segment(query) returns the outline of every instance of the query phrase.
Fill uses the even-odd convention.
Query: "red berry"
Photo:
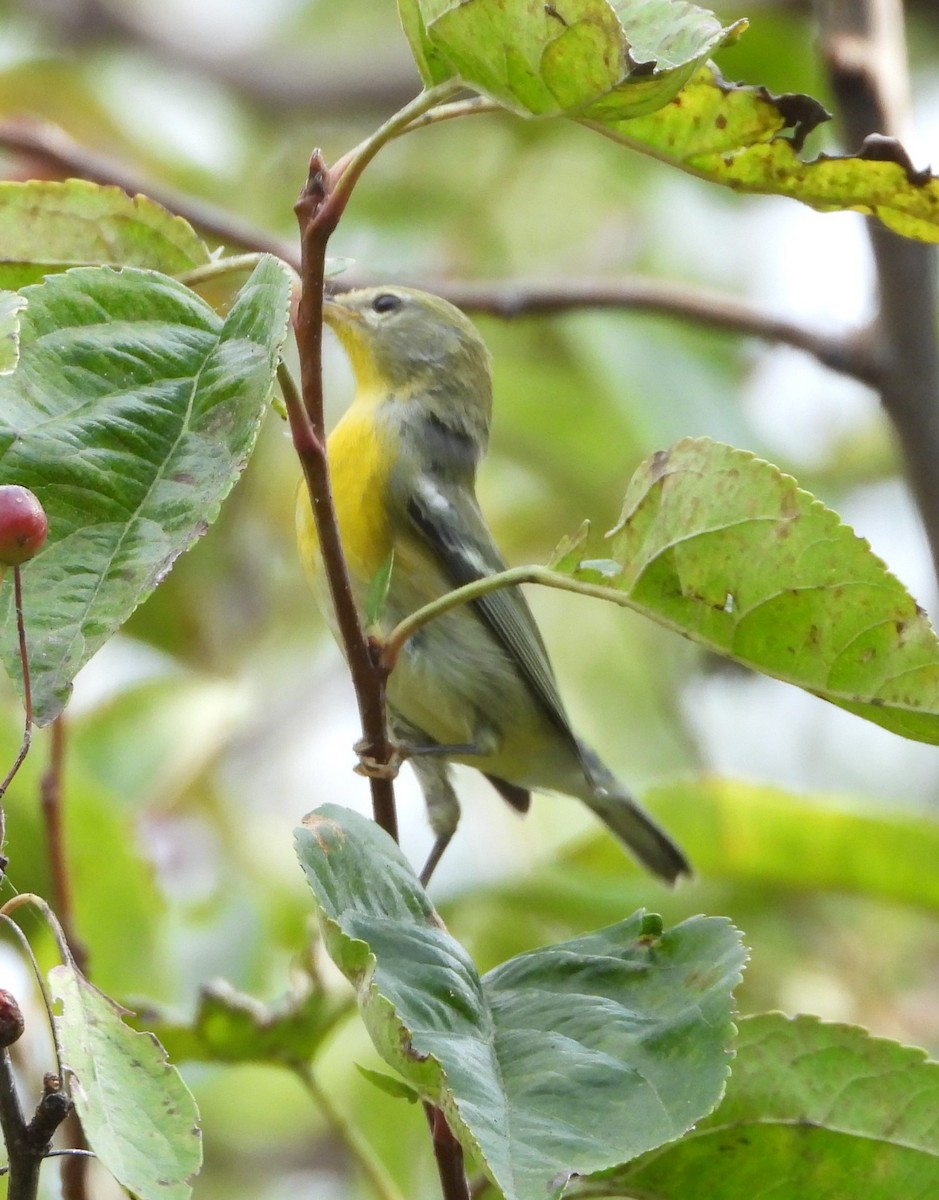
[[[0,1047],[8,1047],[18,1040],[24,1029],[23,1017],[16,1000],[8,990],[0,990]]]
[[[31,559],[43,547],[47,534],[47,517],[37,497],[27,488],[16,485],[0,485],[0,565],[17,566]]]

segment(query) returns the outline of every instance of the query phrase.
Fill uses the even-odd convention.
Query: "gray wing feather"
[[[506,565],[493,542],[481,513],[475,503],[461,496],[459,509],[440,487],[434,487],[433,496],[412,493],[407,502],[408,516],[425,544],[434,554],[454,588],[506,569]],[[542,638],[526,601],[518,587],[498,589],[472,603],[472,608],[509,655],[547,714],[562,733],[569,738],[579,757],[580,751],[561,700]],[[459,541],[452,535],[455,529],[461,530]]]

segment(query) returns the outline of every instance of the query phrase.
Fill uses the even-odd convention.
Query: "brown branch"
[[[651,279],[629,278],[618,281],[517,281],[509,283],[484,283],[420,280],[414,285],[432,291],[467,311],[489,314],[506,319],[590,309],[641,311],[683,319],[702,326],[785,345],[808,353],[828,368],[867,383],[877,383],[882,367],[867,331],[861,330],[835,334],[823,334],[723,293],[701,287]],[[351,275],[343,275],[340,287],[363,286],[370,282]]]
[[[384,698],[385,673],[375,658],[362,628],[343,551],[330,485],[324,422],[321,361],[323,297],[326,247],[341,214],[343,204],[329,204],[333,191],[332,177],[320,151],[313,152],[308,178],[295,207],[301,234],[301,292],[294,326],[300,362],[302,403],[289,384],[283,389],[293,440],[309,490],[320,548],[342,643],[352,677],[363,731],[363,754],[378,764],[391,762],[392,750],[388,737]],[[392,780],[380,771],[370,777],[373,810],[376,822],[397,841],[397,823]]]
[[[875,328],[883,367],[879,384],[882,403],[896,431],[906,465],[909,482],[927,534],[935,568],[939,575],[939,384],[939,340],[936,333],[939,304],[936,285],[936,247],[910,242],[869,219],[867,225],[875,261],[879,295],[879,312]],[[848,145],[858,146],[873,135],[898,136],[902,131],[909,85],[901,0],[819,0],[823,37],[822,46]]]
[[[297,268],[297,256],[295,244],[274,236],[225,210],[196,197],[162,185],[135,171],[122,162],[83,146],[54,124],[24,117],[0,120],[0,146],[22,155],[62,178],[73,176],[101,184],[117,186],[131,196],[143,194],[227,246],[273,254]]]
[[[470,312],[486,313],[508,319],[589,308],[649,312],[798,349],[809,354],[828,368],[870,384],[878,384],[882,366],[866,330],[825,335],[717,291],[689,285],[649,279],[629,278],[617,281],[561,281],[472,282],[418,279],[412,285],[438,294]],[[131,195],[143,193],[231,247],[273,253],[299,271],[299,262],[295,247],[195,197],[159,186],[116,161],[82,147],[56,126],[18,119],[0,121],[0,145],[40,160],[54,171],[120,187]],[[385,281],[350,273],[342,277],[342,289]],[[424,118],[418,116],[410,125],[417,128]]]
[[[426,1101],[423,1108],[431,1132],[433,1148],[440,1181],[443,1200],[470,1200],[469,1184],[465,1173],[463,1150],[450,1128],[442,1111]]]
[[[15,999],[7,992],[3,992],[5,1027],[18,1024],[10,1018],[19,1017],[18,1031],[6,1028],[0,1055],[0,1121],[9,1164],[7,1200],[36,1200],[41,1165],[49,1150],[52,1136],[71,1108],[68,1098],[61,1090],[59,1076],[45,1075],[42,1096],[29,1123],[24,1116],[17,1092],[14,1071],[8,1046],[19,1037],[23,1025]]]

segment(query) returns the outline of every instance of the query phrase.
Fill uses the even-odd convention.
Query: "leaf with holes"
[[[134,1032],[122,1021],[122,1010],[87,981],[72,965],[59,965],[48,972],[52,992],[63,1008],[54,1019],[56,1039],[69,1080],[70,1092],[91,1149],[119,1183],[141,1200],[188,1200],[192,1190],[188,1181],[201,1167],[202,1149],[195,1101],[176,1070],[167,1061],[163,1049],[152,1035]]]
[[[523,116],[603,114],[621,119],[652,111],[672,98],[697,67],[719,47],[736,39],[747,23],[743,20],[726,27],[710,12],[682,0],[557,0],[551,4],[533,4],[526,0],[399,0],[399,13],[423,80],[430,85],[455,77]]]
[[[633,608],[717,652],[795,685],[905,737],[939,744],[939,643],[926,615],[863,539],[790,477],[754,455],[704,439],[688,439],[642,463],[629,484],[620,521],[610,535],[610,559],[583,563],[569,570],[574,579],[591,587],[595,594]]]

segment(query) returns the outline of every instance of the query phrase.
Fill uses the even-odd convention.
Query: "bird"
[[[372,584],[391,563],[378,631],[386,634],[404,617],[456,588],[507,568],[475,497],[476,471],[487,449],[492,411],[491,359],[479,332],[463,312],[440,297],[412,288],[377,285],[327,296],[323,315],[348,356],[355,380],[354,400],[326,440],[333,501],[356,604],[364,614]],[[480,771],[510,806],[525,814],[533,791],[558,793],[580,799],[649,871],[670,885],[692,872],[687,858],[587,744],[575,735],[562,700],[542,637],[522,591],[514,586],[493,591],[427,622],[404,644],[385,686],[390,734],[417,774],[435,841],[420,878],[426,884],[457,828],[461,812],[450,765],[461,762]],[[297,511],[298,545],[319,605],[335,635],[336,625],[309,498],[301,487]]]

